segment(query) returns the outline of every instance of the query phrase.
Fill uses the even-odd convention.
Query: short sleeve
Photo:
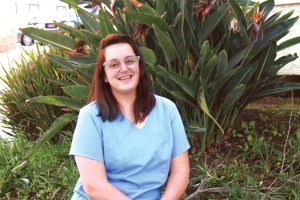
[[[183,123],[181,117],[175,104],[173,104],[171,116],[171,123],[173,135],[173,143],[172,158],[186,151],[190,148],[190,146],[187,139]]]
[[[74,133],[72,142],[69,155],[74,156],[80,156],[99,161],[100,162],[104,163],[103,158],[103,142],[101,132],[101,123],[96,123],[95,119],[92,117],[91,113],[86,110],[81,110],[79,114],[76,126]]]

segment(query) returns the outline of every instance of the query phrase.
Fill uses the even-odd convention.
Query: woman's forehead
[[[122,59],[130,55],[135,55],[135,54],[130,44],[126,43],[116,43],[118,44],[113,44],[109,46],[108,46],[104,49],[105,51],[105,60],[118,59]]]

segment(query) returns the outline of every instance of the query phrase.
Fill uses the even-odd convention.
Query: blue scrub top
[[[70,151],[70,155],[75,155],[84,157],[98,161],[105,164],[108,181],[126,195],[132,199],[143,200],[156,200],[160,199],[161,187],[167,181],[171,159],[176,156],[188,150],[190,146],[189,145],[181,118],[175,104],[166,98],[155,95],[156,100],[156,104],[149,114],[146,123],[141,129],[137,127],[125,117],[121,113],[114,121],[102,121],[98,114],[99,112],[97,103],[93,102],[83,107],[80,111]],[[72,199],[89,199],[83,188],[80,177],[74,189],[74,194]]]

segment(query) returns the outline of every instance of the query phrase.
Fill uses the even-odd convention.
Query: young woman
[[[153,94],[150,89],[151,82],[146,72],[146,67],[143,56],[139,49],[127,35],[119,34],[111,34],[101,41],[90,98],[90,103],[81,109],[79,115],[71,146],[70,155],[74,156],[80,175],[79,179],[75,187],[72,199],[95,199],[126,200],[130,199],[143,200],[175,200],[180,198],[187,186],[189,178],[189,163],[187,151],[189,147],[181,118],[175,104],[167,99]],[[161,188],[167,182],[163,195],[161,197]]]

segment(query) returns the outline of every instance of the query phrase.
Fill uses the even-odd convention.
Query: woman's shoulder
[[[156,101],[156,105],[159,107],[161,107],[168,110],[173,110],[174,108],[175,107],[176,107],[175,103],[169,99],[165,97],[157,95],[155,95]]]
[[[98,115],[99,111],[99,107],[96,101],[93,101],[89,103],[84,106],[80,109],[80,112],[85,112],[89,113],[93,115]]]

